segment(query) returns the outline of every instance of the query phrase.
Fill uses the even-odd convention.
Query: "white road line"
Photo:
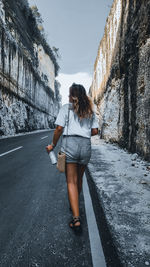
[[[96,221],[94,212],[91,199],[89,190],[85,174],[83,178],[83,190],[85,206],[86,215],[88,227],[91,250],[91,253],[92,257],[93,267],[106,267],[105,256],[104,258],[103,250],[99,234]]]
[[[35,134],[39,133],[46,132],[54,131],[56,129],[47,129],[43,130],[38,130],[31,132],[29,132],[18,134],[6,136],[1,136],[0,139],[1,140],[14,137],[23,136]]]
[[[7,154],[20,149],[24,147],[22,146],[16,148],[1,154],[0,153],[0,157],[1,157]]]
[[[44,139],[48,137],[49,136],[45,136],[40,139]]]

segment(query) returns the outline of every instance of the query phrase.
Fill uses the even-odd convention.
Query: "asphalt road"
[[[83,193],[80,199],[80,210],[83,226],[83,231],[82,235],[78,236],[67,226],[71,216],[68,203],[66,183],[64,174],[60,174],[56,167],[51,165],[50,160],[46,152],[45,147],[51,140],[53,131],[45,132],[5,139],[0,140],[0,231],[0,266],[5,267],[26,267],[30,266],[51,267],[56,266],[79,267],[83,266],[92,267],[92,261],[89,237],[85,213]],[[19,147],[19,149],[7,154],[2,154]]]

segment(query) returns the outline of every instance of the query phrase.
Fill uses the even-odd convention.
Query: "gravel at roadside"
[[[136,154],[132,154],[120,148],[116,145],[107,143],[98,136],[94,136],[92,139],[92,154],[90,162],[88,165],[88,171],[91,179],[95,186],[95,191],[92,196],[93,199],[98,194],[99,203],[104,213],[107,225],[110,232],[113,244],[116,250],[122,266],[142,267],[146,266],[150,266],[150,164],[142,159]]]

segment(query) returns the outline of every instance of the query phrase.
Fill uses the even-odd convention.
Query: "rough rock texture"
[[[102,239],[105,254],[108,266],[113,267],[123,266],[126,267],[139,267],[150,266],[150,187],[150,164],[146,161],[142,160],[136,153],[132,154],[121,148],[115,144],[109,144],[99,138],[99,136],[92,137],[92,154],[91,159],[88,165],[88,169],[90,174],[90,179],[88,179],[98,225]],[[109,245],[108,242],[112,242],[116,250],[120,263],[121,264],[116,263],[116,259],[113,254]],[[109,231],[111,236],[107,237],[107,236]]]
[[[141,1],[137,0],[114,0],[111,10],[106,23],[104,36],[100,43],[94,69],[93,82],[90,91],[92,97],[98,107],[100,120],[101,137],[107,140],[118,143],[132,152],[136,152],[145,157],[145,159],[150,160],[150,88],[150,15],[150,0],[145,0]]]
[[[55,77],[59,68],[54,55],[51,49],[44,40],[40,34],[34,18],[26,0],[0,0],[0,135],[12,135],[16,133],[51,127],[53,127],[54,121],[59,109],[59,94]]]

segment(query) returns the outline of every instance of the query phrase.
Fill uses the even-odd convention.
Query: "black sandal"
[[[82,230],[81,226],[81,220],[79,216],[74,216],[73,218],[69,223],[69,227],[78,232],[81,232],[81,228]],[[76,225],[77,221],[78,223],[79,221],[80,225]],[[72,227],[71,225],[72,223]]]

